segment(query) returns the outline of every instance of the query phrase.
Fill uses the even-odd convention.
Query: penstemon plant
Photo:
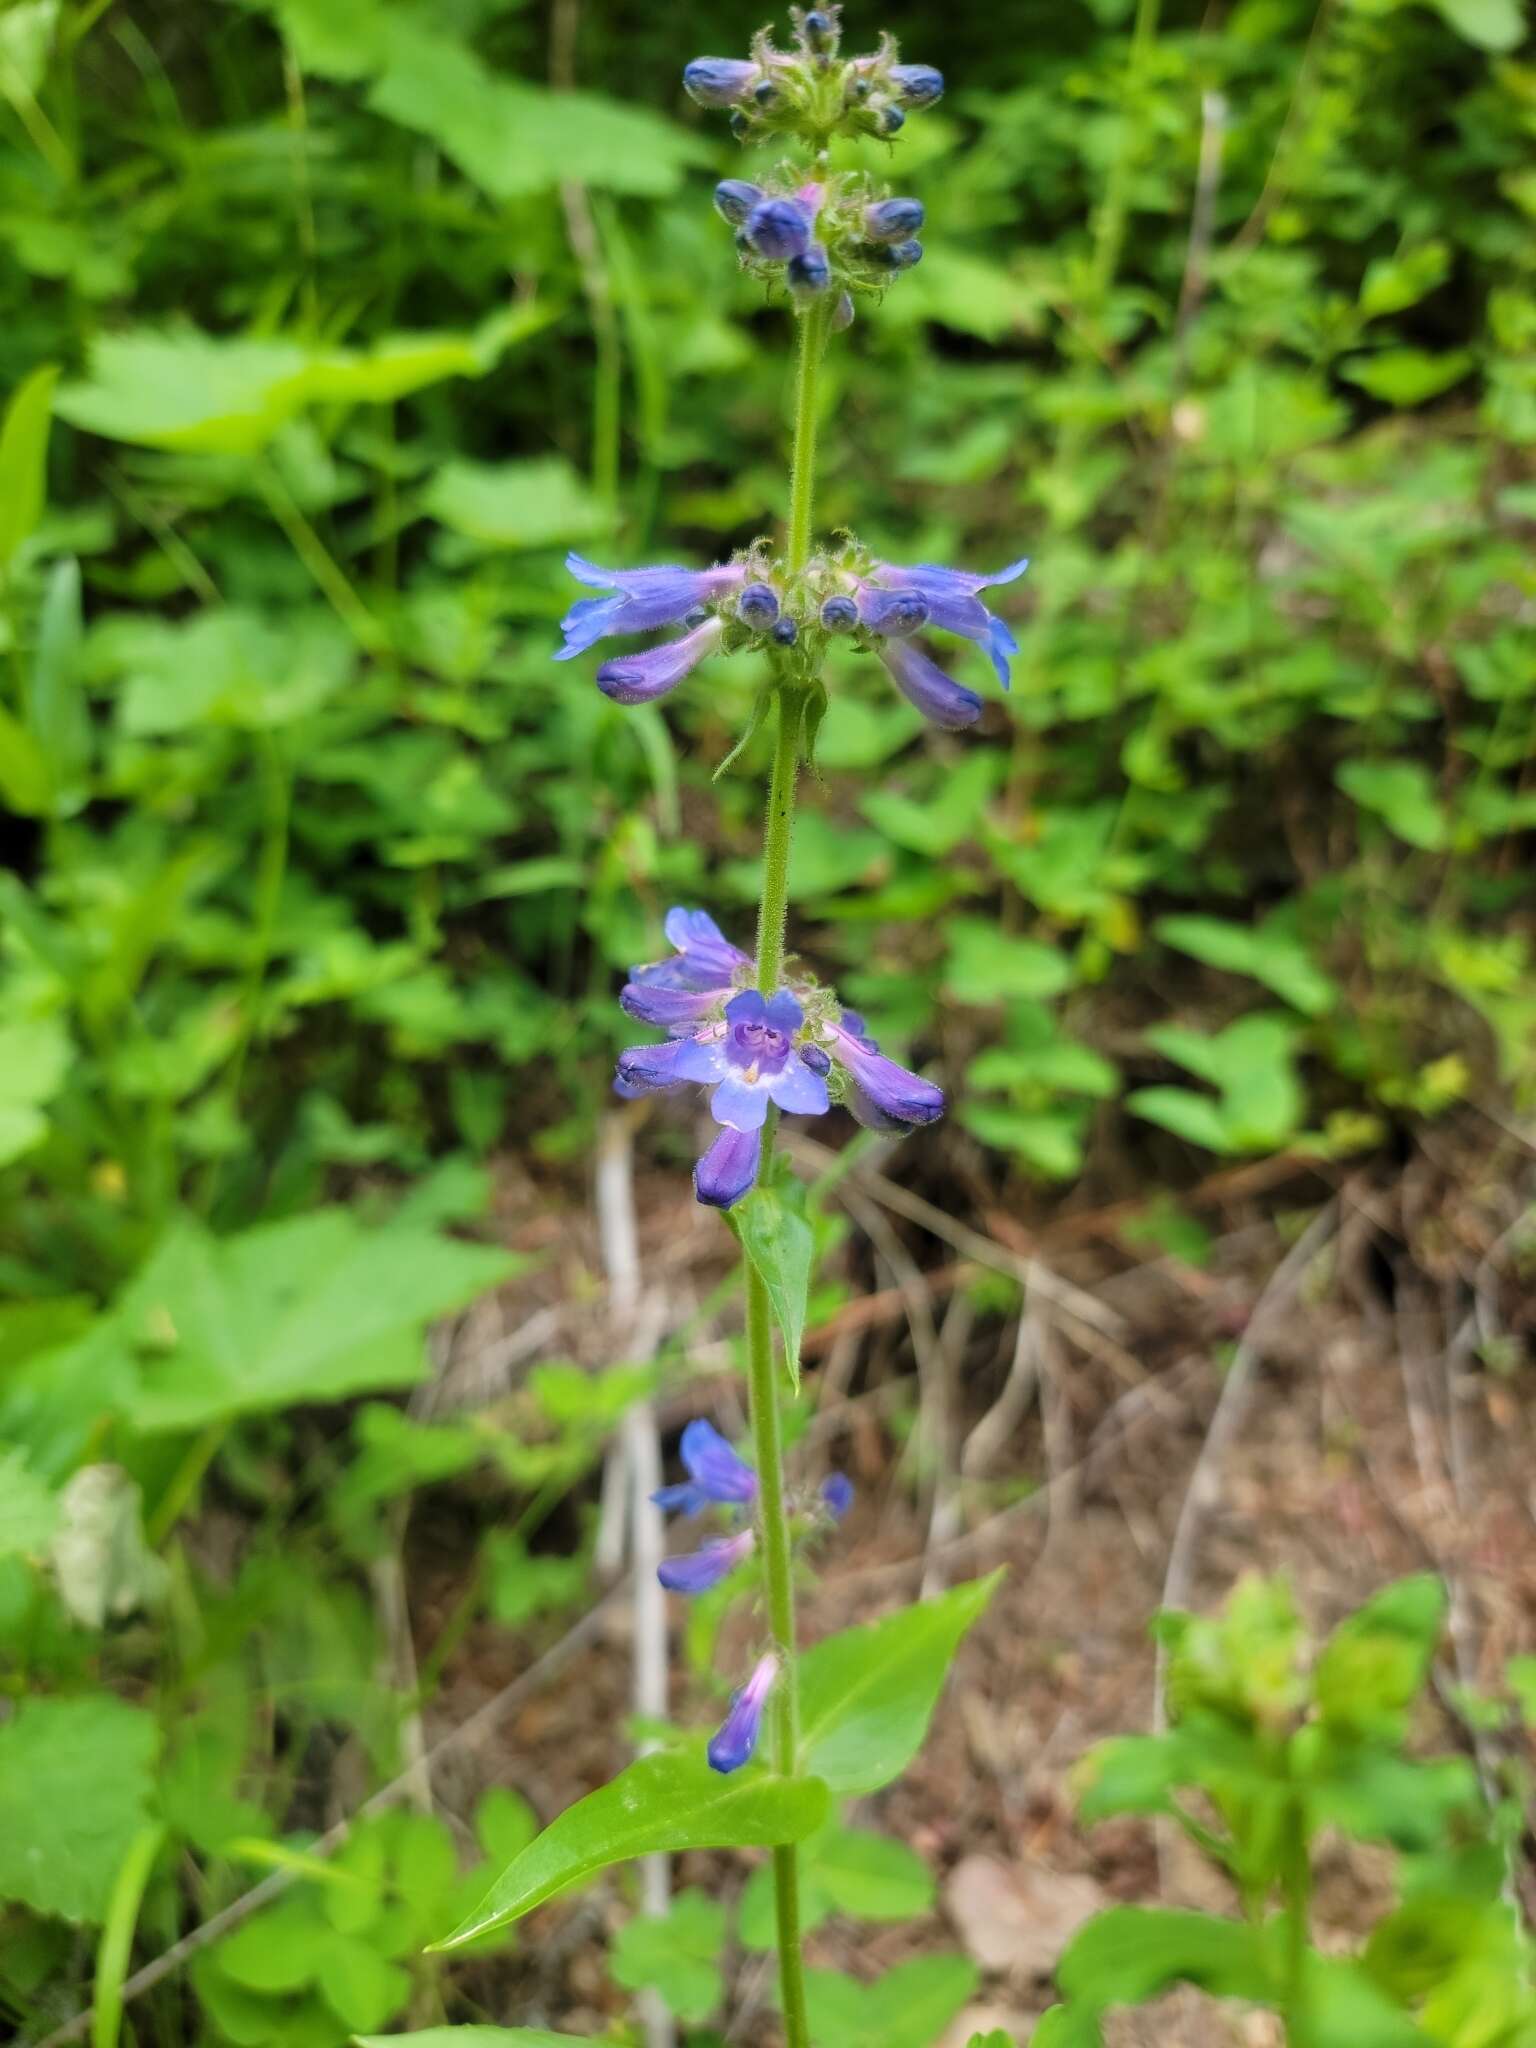
[[[571,606],[558,659],[581,657],[603,639],[681,626],[681,636],[602,662],[596,684],[621,705],[657,701],[707,659],[754,647],[767,655],[769,678],[732,761],[765,726],[773,732],[755,955],[737,948],[701,909],[673,908],[665,922],[671,957],[635,970],[620,999],[629,1015],[667,1035],[621,1055],[615,1085],[622,1096],[705,1087],[717,1133],[694,1170],[697,1199],[723,1211],[742,1246],[751,1461],[701,1418],[684,1430],[680,1451],[688,1477],[656,1498],[685,1517],[722,1510],[731,1527],[660,1569],[668,1589],[697,1595],[750,1564],[762,1584],[761,1643],[719,1729],[702,1749],[690,1743],[646,1757],[562,1815],[503,1871],[477,1912],[441,1946],[457,1948],[619,1860],[692,1847],[761,1846],[771,1849],[781,2008],[787,2048],[807,2048],[812,2038],[804,1960],[800,1845],[826,1827],[834,1796],[870,1792],[899,1774],[919,1747],[951,1657],[993,1590],[984,1580],[800,1652],[795,1619],[796,1550],[840,1521],[852,1490],[839,1476],[808,1501],[786,1473],[780,1399],[795,1385],[814,1246],[801,1188],[773,1145],[780,1115],[821,1115],[838,1102],[874,1129],[909,1132],[943,1115],[941,1088],[885,1056],[863,1022],[785,950],[790,857],[799,785],[827,706],[824,660],[835,638],[880,658],[899,690],[937,726],[963,729],[982,715],[982,697],[944,673],[914,637],[928,627],[976,641],[1006,688],[1015,639],[979,594],[1024,572],[1022,559],[991,575],[878,559],[849,532],[819,546],[814,515],[821,368],[830,339],[922,257],[923,205],[830,160],[836,138],[896,137],[909,114],[938,100],[945,82],[931,66],[903,63],[889,35],[872,55],[843,56],[839,8],[793,11],[794,48],[780,51],[763,31],[746,59],[701,58],[687,66],[683,84],[699,104],[730,110],[732,130],[744,141],[783,139],[787,157],[759,183],[730,177],[714,193],[744,268],[788,302],[797,343],[786,531],[702,571],[669,565],[610,571],[572,554],[571,574],[595,592]]]

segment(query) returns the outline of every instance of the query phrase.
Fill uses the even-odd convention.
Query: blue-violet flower
[[[680,1442],[680,1456],[689,1476],[688,1481],[659,1489],[652,1496],[653,1503],[665,1511],[676,1511],[693,1517],[712,1504],[746,1508],[755,1501],[758,1489],[758,1476],[711,1423],[698,1417],[685,1426]]]
[[[706,1544],[696,1552],[666,1559],[658,1566],[657,1576],[663,1587],[670,1591],[694,1595],[710,1590],[722,1582],[750,1554],[755,1542],[754,1531],[747,1529],[732,1537],[718,1539]]]
[[[708,1761],[713,1770],[728,1775],[748,1763],[755,1749],[766,1701],[778,1674],[778,1659],[770,1653],[760,1660],[746,1684],[735,1694],[725,1720],[707,1747]]]

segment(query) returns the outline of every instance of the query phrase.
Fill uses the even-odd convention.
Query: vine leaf
[[[812,1777],[787,1781],[758,1768],[722,1777],[693,1752],[670,1752],[644,1758],[564,1812],[508,1865],[467,1920],[433,1948],[451,1950],[510,1922],[615,1863],[658,1852],[673,1853],[700,1847],[770,1846],[802,1840],[825,1822],[829,1811],[828,1787]]]

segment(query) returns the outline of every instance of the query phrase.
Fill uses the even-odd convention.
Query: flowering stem
[[[798,1686],[792,1553],[784,1493],[780,1416],[771,1309],[766,1284],[749,1257],[744,1260],[749,1391],[755,1461],[759,1477],[760,1536],[769,1622],[780,1669],[771,1704],[773,1767],[783,1776],[795,1774],[798,1746]],[[789,868],[796,797],[801,700],[799,693],[782,684],[778,693],[775,749],[766,812],[763,880],[758,929],[757,981],[760,992],[770,996],[778,987],[784,960]],[[772,1851],[782,2007],[788,2048],[809,2048],[802,1960],[797,1849],[787,1844]],[[764,1133],[761,1174],[771,1157],[777,1114],[771,1112]],[[797,435],[797,456],[804,446]]]
[[[804,568],[810,554],[815,477],[819,372],[828,331],[829,295],[824,293],[799,317],[795,410],[788,524],[788,567],[792,574]]]

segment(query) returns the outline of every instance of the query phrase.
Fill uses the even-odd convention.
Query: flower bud
[[[761,187],[746,180],[724,179],[715,188],[714,201],[717,210],[726,221],[739,226],[746,220],[752,209],[762,201],[764,195]]]
[[[801,23],[801,30],[807,46],[817,52],[829,51],[835,47],[838,39],[837,23],[832,15],[824,10],[816,9],[805,13]]]
[[[894,272],[900,272],[916,266],[923,259],[923,244],[914,238],[894,243],[869,245],[860,253],[875,267]]]
[[[809,242],[810,228],[803,210],[792,200],[769,197],[752,209],[744,223],[744,232],[750,246],[757,255],[768,261],[785,261],[804,252]]]
[[[739,595],[737,606],[738,614],[743,623],[756,631],[767,630],[778,618],[780,609],[778,596],[770,585],[760,581],[747,584]]]
[[[884,137],[894,136],[905,124],[905,115],[901,107],[894,104],[888,104],[879,111],[877,132]]]
[[[765,108],[773,104],[778,98],[778,87],[770,80],[765,79],[754,88],[753,97],[757,105]]]
[[[813,297],[825,291],[830,283],[830,269],[825,249],[820,243],[814,243],[788,263],[786,273],[788,285],[797,298]]]
[[[931,105],[942,96],[945,84],[943,74],[933,66],[903,64],[892,67],[889,77],[906,105],[919,108]]]
[[[819,1075],[824,1076],[830,1072],[831,1060],[825,1050],[815,1045],[805,1045],[800,1048],[801,1057],[804,1063]]]
[[[832,315],[830,324],[832,332],[842,332],[852,325],[855,315],[854,303],[850,295],[845,291],[840,296]]]
[[[719,107],[733,106],[743,98],[757,75],[757,66],[750,61],[705,57],[691,61],[682,73],[684,86],[690,97],[700,106]]]
[[[798,629],[794,619],[786,616],[779,618],[772,628],[772,638],[779,644],[787,647],[795,643],[798,636]]]
[[[859,623],[858,607],[849,595],[836,594],[827,598],[821,607],[820,618],[823,627],[830,632],[851,632]]]
[[[734,138],[743,143],[753,135],[753,124],[749,116],[739,108],[730,114],[729,127]]]
[[[864,232],[874,242],[893,243],[916,234],[924,224],[925,210],[921,202],[910,197],[894,197],[869,205],[864,212]]]

